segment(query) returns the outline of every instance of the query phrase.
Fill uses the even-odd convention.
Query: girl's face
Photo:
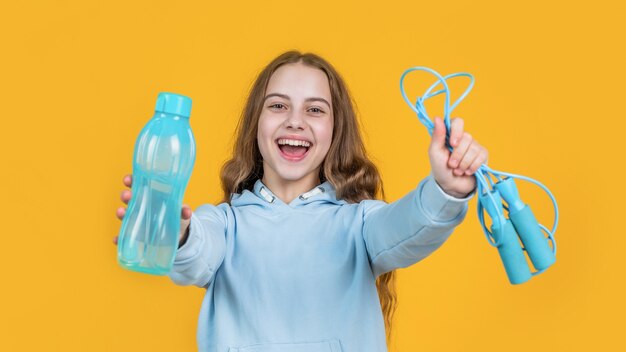
[[[331,95],[328,78],[323,71],[300,63],[282,65],[272,75],[267,87],[263,108],[259,119],[257,141],[263,159],[264,175],[263,180],[265,184],[304,182],[307,187],[314,187],[319,181],[319,169],[331,145],[333,130],[333,119]]]

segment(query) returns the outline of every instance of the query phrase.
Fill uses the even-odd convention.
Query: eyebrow
[[[284,94],[276,93],[272,93],[265,96],[264,101],[272,97],[279,97],[287,100],[291,100],[289,96]],[[326,100],[320,97],[312,97],[305,99],[305,102],[310,102],[317,101],[325,103],[330,109],[330,103]]]

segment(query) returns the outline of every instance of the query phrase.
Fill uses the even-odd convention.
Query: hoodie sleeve
[[[444,243],[457,225],[461,223],[466,214],[468,201],[472,198],[474,193],[465,198],[455,198],[445,193],[436,182],[431,174],[412,191],[402,198],[390,204],[380,201],[366,201],[363,216],[363,235],[371,266],[375,277],[398,268],[407,267],[421,260],[429,255]]]
[[[199,207],[192,213],[189,231],[188,239],[178,250],[169,276],[173,282],[179,285],[194,285],[205,288],[212,280],[224,258],[226,245],[225,240],[227,225],[227,220],[223,208],[228,204],[221,204],[217,206],[207,204]]]

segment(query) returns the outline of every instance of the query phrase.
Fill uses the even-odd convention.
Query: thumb
[[[436,150],[446,149],[446,130],[445,125],[442,119],[436,116],[434,123],[434,129],[432,135],[431,143],[430,148]]]

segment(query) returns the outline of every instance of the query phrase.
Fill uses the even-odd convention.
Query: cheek
[[[281,119],[271,115],[267,116],[262,114],[259,119],[257,131],[257,142],[260,152],[265,160],[268,156],[275,144],[275,139],[277,136],[277,131],[279,130],[282,123]]]
[[[269,142],[271,142],[272,136],[272,132],[267,120],[262,117],[259,120],[257,132],[257,143],[261,153],[265,158],[265,154],[270,147]]]
[[[266,159],[267,157],[267,151],[268,147],[267,144],[261,134],[260,132],[257,136],[257,138],[256,142],[259,150],[263,159]]]
[[[323,144],[327,150],[329,147],[332,142],[333,132],[333,124],[331,123],[325,123],[318,129],[318,133],[317,135],[318,139],[318,143]]]

